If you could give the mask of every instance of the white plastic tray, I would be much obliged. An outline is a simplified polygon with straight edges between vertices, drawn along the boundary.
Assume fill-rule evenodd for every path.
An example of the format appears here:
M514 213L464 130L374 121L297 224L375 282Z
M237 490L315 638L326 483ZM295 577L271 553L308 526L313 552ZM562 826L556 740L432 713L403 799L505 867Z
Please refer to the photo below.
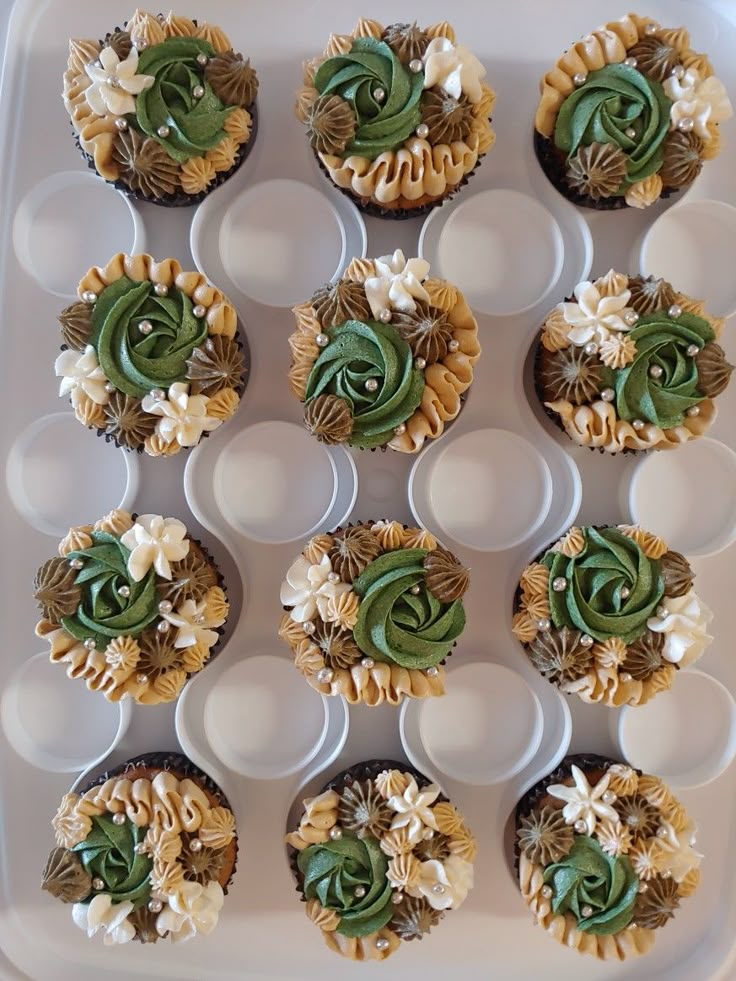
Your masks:
M308 712L312 758L291 776L267 780L239 776L219 761L207 738L207 698L227 670L249 655L288 655L276 637L279 583L299 543L264 544L230 529L213 499L213 462L229 441L253 422L299 422L301 410L286 388L290 312L250 300L213 269L210 273L237 304L253 353L253 375L241 408L230 424L189 455L185 494L185 454L169 460L133 459L130 471L121 469L118 451L80 429L71 459L54 439L54 455L30 458L12 447L43 416L72 410L57 400L52 366L59 345L55 317L62 304L59 269L81 274L88 258L101 262L133 241L160 257L174 255L187 264L193 210L133 205L133 216L111 188L97 188L89 212L50 231L37 188L59 172L84 173L59 96L68 35L101 36L131 13L127 3L92 0L17 0L8 32L0 139L0 460L11 461L11 486L0 486L0 621L3 631L0 675L13 742L0 741L0 920L1 974L49 981L145 978L321 979L352 977L420 979L554 978L574 979L663 978L673 981L733 978L736 929L736 768L681 798L699 823L704 860L702 885L646 958L621 965L601 964L564 950L533 926L510 874L503 848L504 825L519 793L565 753L572 732L572 751L616 752L617 712L564 700L532 670L509 631L511 600L519 570L577 511L575 475L581 473L583 492L578 519L586 523L627 519L628 486L636 462L576 449L547 422L525 388L523 370L542 309L506 319L479 316L483 354L464 413L424 462L396 454L353 453L357 477L356 520L386 516L408 522L428 504L420 480L434 453L473 430L493 428L518 433L546 459L555 487L547 516L530 539L508 551L472 551L447 541L473 569L466 631L448 666L448 687L455 669L474 661L494 661L518 672L541 704L544 721L538 754L507 782L475 787L437 774L421 745L415 709L349 709L330 699L325 728ZM49 529L100 513L132 496L129 506L181 516L212 550L228 580L232 604L227 647L172 706L133 707L131 718L53 710L73 694L63 671L43 672L43 690L23 665L42 648L33 635L32 575L56 545ZM144 751L182 747L221 783L236 810L241 844L239 867L216 934L184 946L132 944L112 950L85 939L63 907L39 890L41 868L53 839L49 821L85 750L97 770ZM553 298L562 297L586 271L576 212L541 179L530 145L538 77L574 38L626 10L606 0L482 2L398 4L384 0L349 5L333 0L234 3L227 0L181 1L178 12L220 23L259 69L260 128L257 144L244 167L214 198L240 192L256 181L294 179L309 183L341 210L344 201L319 174L291 109L303 59L321 50L330 31L349 31L360 12L388 22L416 17L425 23L447 17L485 63L498 96L493 122L499 140L458 200L497 186L532 194L555 215L569 250ZM331 955L306 917L294 889L282 842L289 809L302 786L317 787L338 767L369 757L402 756L402 735L410 758L444 784L480 839L475 888L464 907L423 941L399 952L389 965L353 965ZM699 591L715 611L716 641L698 666L736 691L736 607L732 596L734 544L716 556L695 560ZM695 47L708 52L736 103L736 30L704 4L651 0L641 10L666 24L689 24ZM666 203L646 211L584 215L594 240L593 274L628 268L635 243ZM724 153L708 165L689 197L736 202L736 123L723 126ZM417 253L420 223L367 220L368 254ZM720 415L710 435L736 449L735 383L719 400ZM50 238L13 235L15 215L24 200ZM28 273L28 246L36 262L57 256L62 266L41 270L44 289ZM355 489L352 466L341 461L338 491L350 503ZM230 757L244 770L254 765L236 731ZM281 749L298 746L301 733L292 727ZM725 276L733 276L734 256L720 255ZM296 714L283 703L284 728ZM720 7L736 19L732 2L721 0ZM216 226L196 242L218 239ZM414 464L412 506L406 491ZM23 718L34 739L16 730Z

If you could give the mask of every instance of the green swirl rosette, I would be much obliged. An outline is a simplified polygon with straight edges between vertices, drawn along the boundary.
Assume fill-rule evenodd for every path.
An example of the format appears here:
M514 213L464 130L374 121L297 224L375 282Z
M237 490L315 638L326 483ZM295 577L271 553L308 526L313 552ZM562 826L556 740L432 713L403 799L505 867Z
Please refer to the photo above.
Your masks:
M145 839L147 827L138 827L128 819L119 825L114 822L112 815L105 814L91 817L92 827L86 839L75 846L72 850L77 853L84 868L93 879L101 879L105 886L99 891L110 895L115 903L130 901L136 908L145 904L150 897L151 889L149 877L153 863L147 855L136 852L136 846Z
M130 552L116 537L104 532L94 530L91 534L93 544L86 548L74 551L66 557L70 560L79 559L83 564L74 581L81 589L81 601L74 615L61 618L61 623L65 630L80 641L93 637L99 649L104 649L113 637L138 635L158 616L158 597L156 589L155 572L152 566L141 581L135 582L128 572L127 563Z
M465 626L465 612L460 598L444 604L428 590L423 562L428 553L425 549L404 548L385 553L372 562L353 583L353 588L360 598L357 621L353 630L354 639L362 652L378 661L394 663L406 668L423 669L437 664L446 657Z
M383 445L392 438L395 427L406 421L420 404L424 387L424 373L415 367L410 346L392 327L373 321L350 320L327 331L330 341L314 363L307 382L305 397L307 403L322 394L331 394L345 400L352 409L353 426L349 444L364 448ZM372 379L377 383L374 391L369 390L372 386Z
M574 913L579 930L596 935L611 935L620 932L632 921L638 891L639 881L628 859L624 856L615 857L606 854L595 839L587 836L577 836L570 851L564 859L546 867L543 881L553 889L552 910L556 914Z
M628 645L646 630L647 619L652 616L663 594L664 584L659 561L646 557L637 543L614 527L594 528L583 528L584 544L580 554L569 557L560 552L548 551L542 560L549 570L549 591L550 616L556 628L573 627L600 641L616 636Z
M188 360L194 348L205 342L208 333L205 319L195 317L191 300L179 289L172 286L164 297L155 293L155 284L149 281L135 282L124 276L102 291L92 310L92 334L90 340L96 350L99 363L107 379L119 390L130 396L141 398L156 388L166 389L176 382L186 380ZM147 321L152 326L147 334L141 330L141 324Z
M686 410L704 398L698 388L698 373L695 358L686 352L694 345L699 350L715 336L711 326L703 319L683 311L677 319L670 318L664 309L641 317L628 336L636 343L636 354L633 361L623 369L613 372L610 384L616 390L616 415L625 420L641 419L665 429L682 424ZM651 374L653 368L656 376Z
M224 123L233 107L226 107L214 92L197 60L198 56L214 57L215 51L209 43L201 39L186 37L171 37L144 50L139 57L137 73L154 77L153 85L136 96L136 120L139 128L163 147L171 158L181 164L193 157L202 156L225 138ZM197 98L193 92L199 87L203 94Z
M392 891L387 878L388 860L375 839L369 836L359 839L344 832L340 840L311 845L299 852L297 859L298 868L303 877L303 889L306 900L317 899L324 908L334 910L340 917L337 932L349 937L363 937L385 926L393 914Z
M663 143L669 129L671 104L660 84L623 63L618 63L590 72L585 83L566 98L559 110L554 131L554 146L571 156L581 146L588 146L593 143L611 144L621 149L627 157L627 178L617 193L623 193L628 186L658 172L663 160Z
M412 73L408 71L385 42L371 37L355 39L349 53L329 58L320 65L314 77L314 85L320 95L335 94L347 101L355 113L356 127L355 134L345 148L343 156L356 154L373 160L382 153L400 147L421 122L420 100L424 82L424 72ZM376 98L376 92L383 92L383 99Z

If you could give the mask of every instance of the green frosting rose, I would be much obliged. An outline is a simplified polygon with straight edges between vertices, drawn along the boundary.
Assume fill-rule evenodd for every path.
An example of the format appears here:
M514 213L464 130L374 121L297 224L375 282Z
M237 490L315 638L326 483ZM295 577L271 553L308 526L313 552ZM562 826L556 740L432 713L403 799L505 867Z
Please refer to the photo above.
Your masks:
M154 84L136 97L136 121L141 130L159 143L174 160L182 164L192 157L198 157L221 142L225 135L223 125L233 107L225 107L206 80L203 68L197 62L198 55L215 56L215 51L208 42L197 38L172 37L143 51L138 62L137 73L154 77ZM203 88L203 95L196 99L192 92L198 87ZM169 129L166 137L158 134L161 127Z
M553 888L552 909L555 914L574 913L579 930L597 935L612 935L622 930L632 921L639 882L626 856L614 857L606 854L595 839L587 836L577 836L570 851L564 859L545 868L543 880ZM583 911L585 907L590 907L591 912L586 916Z
M324 908L333 910L341 916L337 932L349 937L365 936L383 927L393 915L392 890L386 877L388 861L375 839L369 836L360 839L344 833L339 841L328 841L310 846L298 853L297 864L303 878L303 890L307 900L316 898ZM356 887L364 894L356 896Z
M136 853L136 845L143 841L148 827L138 827L128 819L121 825L114 824L112 815L105 814L91 817L92 828L86 839L71 849L78 854L84 868L93 879L98 878L104 882L104 888L100 891L109 894L116 903L130 901L136 908L145 904L150 897L151 889L149 878L152 862L148 855Z
M599 70L590 72L584 85L572 92L564 101L559 111L554 132L554 144L571 156L580 145L587 146L593 143L612 144L620 148L627 156L627 180L618 191L622 193L628 186L658 171L662 164L663 156L662 144L669 128L670 116L670 104L661 85L624 63L605 65ZM626 130L634 130L634 135L628 136Z
M350 53L329 58L319 66L314 79L314 86L320 94L335 93L347 101L353 109L356 119L356 130L353 138L347 145L342 155L346 157L354 153L372 160L383 152L399 148L421 122L420 98L423 90L424 72L409 73L386 43L371 37L354 40ZM385 97L380 102L373 93L382 89Z
M681 424L686 410L704 398L698 390L698 374L695 359L687 353L687 348L694 344L700 349L715 336L708 323L701 318L684 312L675 320L662 310L641 317L628 336L635 342L637 351L634 360L624 368L613 373L610 384L616 391L616 408L618 416L625 420L641 419L666 429ZM649 372L654 364L662 369L660 377L652 377Z
M125 635L135 637L158 616L158 601L154 568L150 569L141 582L134 582L128 573L127 562L130 552L117 538L104 532L91 532L93 544L87 548L68 553L67 559L79 559L84 563L74 581L82 590L82 599L74 615L62 618L61 622L66 631L79 640L94 638L99 649L104 649L111 638ZM128 595L121 595L121 587Z
M118 389L128 395L141 398L155 388L167 389L172 383L185 380L187 375L187 361L195 347L203 343L207 336L206 320L194 316L192 302L182 291L172 286L166 296L158 296L151 281L135 282L124 276L103 290L93 308L91 342L96 349L98 360L107 378ZM139 326L145 320L153 326L149 334L142 333Z
M349 444L364 448L382 445L392 438L394 428L408 419L420 403L424 387L423 372L415 368L410 347L393 328L374 321L349 320L327 331L331 341L317 358L307 381L305 401L309 402L324 392L347 400L352 409L354 422ZM366 381L374 378L379 384L372 393L366 389Z
M428 550L407 548L385 553L372 561L352 585L361 600L353 633L355 640L362 653L384 662L392 662L407 668L422 669L439 663L449 652L465 625L465 611L460 599L444 604L427 590L423 562ZM419 590L416 594L411 591L417 586Z
M619 637L628 645L646 630L646 622L656 608L663 594L664 585L659 562L646 557L637 543L614 527L597 528L583 528L585 542L582 551L571 558L559 552L547 552L542 561L550 570L548 591L551 619L556 627L574 627L598 640L605 640L613 636ZM555 580L564 579L566 586L560 590L554 590Z

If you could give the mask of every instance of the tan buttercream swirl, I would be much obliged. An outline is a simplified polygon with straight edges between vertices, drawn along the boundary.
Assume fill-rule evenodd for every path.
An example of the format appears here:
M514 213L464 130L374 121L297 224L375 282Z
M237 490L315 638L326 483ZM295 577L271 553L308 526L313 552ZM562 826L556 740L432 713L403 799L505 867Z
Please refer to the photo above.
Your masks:
M668 550L666 542L660 537L638 525L621 524L616 527L622 534L631 539L638 545L646 557L657 560L661 558Z
M537 562L533 562L522 571L519 582L523 593L530 597L535 596L546 596L548 592L549 575L549 571L544 564Z
M174 14L172 10L168 14L161 23L162 28L166 37L192 37L196 35L197 30L197 26L194 21L186 17Z
M409 785L409 778L405 772L395 769L381 771L377 776L374 781L376 788L383 798L387 800L391 797L396 796L402 796Z
M658 692L671 688L677 669L673 664L662 665L651 677L643 681L632 679L624 681L621 674L615 667L596 664L580 679L560 685L561 690L569 694L575 694L586 703L597 703L615 707L626 705L644 705Z
M133 15L126 24L126 29L133 40L140 39L150 46L163 42L166 36L165 32L157 17L143 9L136 9Z
M646 423L638 433L629 422L619 419L612 404L599 400L589 405L577 406L565 400L544 403L546 407L558 415L566 433L578 444L603 449L609 452L616 452L626 449L640 450L653 449L670 449L702 435L708 430L716 417L717 409L713 400L705 399L699 403L700 413L694 417L686 417L680 426L664 430L652 423Z
M196 783L187 778L180 780L170 771L159 771L152 780L141 778L132 781L124 777L112 777L101 785L91 788L82 795L82 802L79 806L89 815L106 813L124 813L137 827L156 826L173 833L196 833L209 815L211 810L207 795Z
M228 808L221 806L210 807L208 812L204 815L198 833L198 838L206 848L218 850L226 848L236 836L236 825L234 815Z
M522 644L528 644L536 638L539 629L527 610L519 610L513 615L511 628L514 635Z
M96 59L101 49L100 45L97 41L90 39L70 39L68 45L69 50L67 64L67 69L71 72L78 75L85 72L85 66Z
M233 107L229 113L223 125L224 131L238 144L242 144L248 141L251 132L252 124L252 118L249 112L241 107Z
M628 796L634 794L637 790L639 783L639 776L634 768L625 764L615 763L608 767L606 772L609 776L609 789L618 796Z
M328 932L334 931L339 924L340 918L336 911L324 908L317 899L307 900L305 908L307 915L311 921L323 931Z
M562 915L552 913L550 901L540 893L544 884L544 866L531 862L522 851L519 857L519 886L525 902L540 926L561 944L606 961L622 961L630 957L644 954L652 948L655 938L654 931L631 925L618 933L610 936L599 936L581 931L577 928L574 916L570 913Z
M456 35L453 27L446 21L443 21L431 25L425 28L425 32L431 39L439 37L447 38L451 43L456 44Z
M579 554L582 550L585 543L585 539L581 528L573 525L558 541L552 548L552 551L559 552L567 557L573 557Z
M396 521L391 521L381 520L371 525L371 530L377 537L381 546L384 551L392 551L402 547L404 529L402 524Z
M61 663L65 665L67 677L74 680L83 680L90 691L101 691L111 701L115 702L120 700L124 694L130 673L126 670L113 668L108 664L103 651L95 650L89 651L63 628L46 619L41 619L36 625L35 631L37 636L46 640L50 648L50 659L52 663Z
M203 157L193 157L181 165L180 177L182 189L186 194L196 195L205 191L215 177L216 171L213 162Z
M240 402L240 398L237 392L232 388L227 387L222 389L214 395L208 398L206 405L206 414L214 418L225 421L233 416Z
M84 549L89 547L92 543L92 539L90 535L93 529L93 525L87 524L70 528L68 532L61 541L58 548L59 556L64 557L73 551Z
M370 37L380 39L383 32L384 28L378 21L361 17L350 35L354 38L361 37Z
M427 530L422 528L409 527L402 530L402 547L407 548L417 548L431 550L437 549L438 545L436 538Z
M154 432L145 439L143 448L146 454L153 457L174 455L182 449L181 444L176 440L172 440L168 442L158 433Z
M363 703L371 707L382 704L398 705L404 697L423 698L438 696L444 694L445 669L440 665L437 674L431 678L423 670L405 668L383 662L375 662L372 668L366 668L360 663L352 665L349 669L338 668L334 670L330 683L320 683L315 674L306 678L311 687L323 694L343 695L349 704Z
M86 839L91 829L91 821L90 816L79 810L80 797L73 793L67 793L63 798L52 821L52 825L58 846L70 849Z
M115 536L120 537L133 526L133 519L131 514L127 511L123 509L113 509L106 515L94 523L94 531L101 531Z
M335 931L322 930L322 935L329 948L347 958L355 961L384 960L392 954L399 947L401 942L398 936L386 926L378 931L359 938L347 937ZM388 948L380 949L376 946L376 941L380 938L386 938L389 942Z
M114 115L108 114L102 117L93 112L86 99L86 91L92 83L91 79L82 68L70 68L64 73L62 94L64 103L80 142L82 149L93 158L95 167L99 174L107 180L116 180L120 174L112 153L114 139L117 132ZM70 53L70 61L77 58Z
M477 855L477 841L464 823L457 831L450 835L449 848L451 854L456 855L464 860L473 863Z
M448 801L441 801L432 807L432 812L436 821L438 829L441 833L450 836L456 835L460 833L464 827L464 819L452 803Z
M218 26L203 22L197 29L196 36L208 42L214 48L217 53L223 53L232 49L232 44L225 32Z
M370 278L376 274L375 265L372 259L358 257L354 257L348 265L343 275L343 279L349 280L353 282L364 283L366 279Z
M431 277L423 281L423 286L429 297L429 304L445 312L449 312L457 303L459 296L459 292L457 288L448 282L441 279Z
M286 842L296 849L301 850L311 844L325 842L328 838L330 829L337 823L338 813L339 796L334 790L328 790L312 798L308 798L303 801L304 810L298 829L285 837Z
M559 304L547 314L541 334L541 344L546 350L553 352L571 347L571 343L567 335L570 326L565 319L562 308L562 304Z
M635 183L628 188L625 194L625 201L631 207L642 209L647 207L654 203L661 195L663 187L662 178L656 173L650 175L644 179Z
M701 300L695 299L680 292L676 292L674 302L685 311L706 320L714 331L716 340L721 336L725 322L724 318L713 317L705 308L705 302Z

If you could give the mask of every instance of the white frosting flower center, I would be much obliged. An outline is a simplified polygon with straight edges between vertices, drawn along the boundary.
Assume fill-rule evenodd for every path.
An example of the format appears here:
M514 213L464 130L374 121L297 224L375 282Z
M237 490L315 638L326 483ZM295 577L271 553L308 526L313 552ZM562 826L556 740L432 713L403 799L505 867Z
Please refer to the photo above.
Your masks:
M85 91L85 98L91 109L101 118L107 115L120 116L135 112L136 106L134 96L151 87L155 80L153 76L136 74L138 63L138 50L133 46L127 57L121 61L114 49L108 46L101 50L99 56L100 66L95 62L91 62L85 66L85 70L92 82Z
M630 326L624 317L629 311L627 305L631 295L629 289L624 289L617 294L603 296L596 285L589 281L583 281L575 287L574 294L577 302L563 302L560 306L564 319L570 326L566 336L575 346L583 346L591 341L601 343L609 339L611 333L630 331Z
M158 575L168 580L172 578L169 561L181 561L189 552L189 542L186 538L186 526L176 518L167 518L153 514L145 514L138 517L131 528L122 535L120 541L131 553L128 559L128 571L135 582L141 581L152 565Z
M203 395L190 395L187 383L178 382L171 385L168 392L168 399L157 400L150 394L144 397L141 404L144 411L161 417L156 426L156 431L167 444L176 439L181 446L193 446L198 443L204 432L212 431L221 425L222 420L207 415L208 398Z
M431 784L425 787L420 791L415 778L412 778L403 795L395 795L389 798L387 803L390 808L397 812L392 821L391 828L395 829L405 827L407 831L407 838L412 844L416 844L424 838L428 829L437 831L438 827L436 819L430 807L436 800L440 791L436 784Z
M594 833L597 821L606 820L617 823L618 815L614 808L601 799L608 788L610 776L607 772L592 788L583 771L574 764L571 769L574 785L556 784L548 786L547 791L551 796L566 802L562 812L565 823L574 825L578 821L583 821L585 825L585 833L591 837Z

